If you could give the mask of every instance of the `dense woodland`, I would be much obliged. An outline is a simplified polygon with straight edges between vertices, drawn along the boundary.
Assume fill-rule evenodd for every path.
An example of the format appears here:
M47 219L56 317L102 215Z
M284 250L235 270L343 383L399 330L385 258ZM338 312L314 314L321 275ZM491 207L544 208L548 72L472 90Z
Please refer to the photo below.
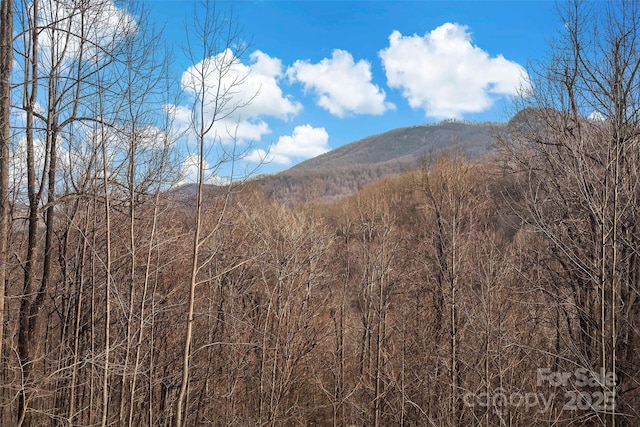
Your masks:
M172 128L171 111L156 108L171 101L168 59L143 11L128 5L136 21L117 19L115 33L104 32L104 13L114 14L111 2L35 0L29 3L1 0L0 197L0 426L417 426L640 425L640 75L640 12L638 3L560 4L565 26L517 107L520 112L495 137L495 153L472 163L453 154L426 157L421 168L383 178L340 200L282 203L266 195L259 184L246 179L227 186L205 185L208 173L240 155L226 145L219 151L211 149L213 123L244 105L233 101L234 87L218 88L214 104L207 89L195 79L190 92L193 108L190 132L200 177L188 191L177 187L175 140L185 136ZM199 37L189 46L194 64L239 43L233 20L222 18L211 5L208 15L193 19ZM217 57L200 78L228 73L236 58Z

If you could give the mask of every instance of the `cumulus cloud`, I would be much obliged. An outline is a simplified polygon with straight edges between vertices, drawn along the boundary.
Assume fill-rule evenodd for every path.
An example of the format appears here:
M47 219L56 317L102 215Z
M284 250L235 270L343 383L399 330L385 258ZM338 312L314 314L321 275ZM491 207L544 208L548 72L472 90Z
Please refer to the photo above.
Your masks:
M197 183L199 178L199 167L200 159L198 155L194 154L189 154L183 161L180 174L181 178L177 185L181 185L193 183ZM203 171L204 178L203 182L206 184L215 185L227 185L232 181L228 178L220 176L215 174L216 170L209 163L206 159L203 159Z
M515 62L507 60L501 55L493 57L480 48L472 44L471 34L466 26L452 23L446 23L421 37L417 35L404 36L396 30L389 36L389 46L379 52L386 74L389 87L400 89L412 108L425 110L426 116L440 118L461 118L464 113L475 113L484 111L493 105L497 97L516 95L519 90L528 87L528 77L524 68Z
M212 142L215 140L220 140L224 142L230 142L234 140L241 141L255 141L259 140L265 135L271 132L270 128L266 122L257 118L249 119L243 119L239 117L228 117L217 120L212 130L205 135L205 140ZM186 132L188 137L190 134L189 130L192 117L192 109L188 107L171 105L165 107L175 120L175 127L178 132Z
M145 126L137 130L136 137L136 142L141 149L150 150L159 150L163 149L165 145L169 145L173 142L171 136L169 135L163 130L155 126Z
M290 116L298 113L302 108L301 104L284 95L279 85L279 80L284 76L281 61L266 54L258 50L251 54L250 58L252 62L247 71L251 71L247 79L243 85L243 90L248 92L249 95L255 95L250 104L243 113L252 117L266 115L286 119Z
M19 197L22 198L26 197L27 161L27 139L23 136L12 148L9 159L9 170L8 172L11 190ZM44 141L36 138L33 143L35 170L41 170L44 166L44 162L46 151L46 146ZM39 176L36 172L36 177L39 178Z
M278 140L276 144L272 144L267 151L260 149L253 150L244 159L251 162L266 162L286 165L291 163L293 159L302 160L317 156L330 150L328 143L328 134L324 127L315 128L308 124L295 127L292 135L281 136Z
M370 63L365 60L355 62L353 56L347 51L337 49L332 52L332 58L324 58L318 64L313 64L309 61L296 61L287 71L287 76L292 80L303 84L305 91L313 91L317 97L317 104L335 116L342 117L351 114L366 114L379 115L390 109L396 108L393 104L385 101L385 92L371 82L372 76Z
M598 111L594 110L588 115L588 119L591 121L597 122L604 121L605 119L605 115Z
M123 9L118 8L112 0L94 0L88 3L78 2L46 2L38 3L39 10L38 15L39 22L43 29L39 34L39 40L41 47L45 48L44 55L49 59L41 64L62 59L69 60L77 59L82 51L85 61L95 61L99 58L108 56L104 54L127 37L137 31L137 24L134 18ZM51 58L53 53L52 46L56 46L56 58Z
M284 95L279 85L280 79L284 76L281 61L257 50L250 55L250 64L243 64L229 48L218 54L190 67L183 73L181 83L183 88L194 100L196 96L203 96L205 123L210 123L215 116L215 122L210 134L223 140L258 140L264 135L270 132L268 125L260 117L275 117L285 120L299 112L302 108L301 104ZM198 112L197 105L182 106L167 106L173 114L178 124L187 130L192 120L192 112Z

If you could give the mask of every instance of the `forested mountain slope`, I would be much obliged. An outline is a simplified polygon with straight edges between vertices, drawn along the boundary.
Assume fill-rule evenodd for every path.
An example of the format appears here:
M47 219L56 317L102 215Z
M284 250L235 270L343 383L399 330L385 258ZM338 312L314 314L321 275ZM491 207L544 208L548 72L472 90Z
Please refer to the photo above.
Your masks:
M330 199L354 193L365 185L387 175L398 173L418 167L423 159L435 158L444 153L454 153L469 159L475 159L483 156L492 151L495 133L504 129L505 125L497 123L474 123L454 121L445 121L437 124L424 125L395 129L385 133L368 137L341 147L296 165L289 169L278 174L262 176L254 181L267 193L277 200L289 203L314 199Z

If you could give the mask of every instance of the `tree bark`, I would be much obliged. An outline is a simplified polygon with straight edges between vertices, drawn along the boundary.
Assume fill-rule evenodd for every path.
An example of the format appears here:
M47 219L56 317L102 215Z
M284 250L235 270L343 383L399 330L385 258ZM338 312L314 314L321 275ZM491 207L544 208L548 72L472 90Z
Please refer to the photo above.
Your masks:
M5 299L8 264L8 250L10 206L9 195L9 153L10 131L10 104L11 92L10 82L13 60L13 46L12 42L13 32L13 0L1 0L0 7L0 376L4 369L4 327Z

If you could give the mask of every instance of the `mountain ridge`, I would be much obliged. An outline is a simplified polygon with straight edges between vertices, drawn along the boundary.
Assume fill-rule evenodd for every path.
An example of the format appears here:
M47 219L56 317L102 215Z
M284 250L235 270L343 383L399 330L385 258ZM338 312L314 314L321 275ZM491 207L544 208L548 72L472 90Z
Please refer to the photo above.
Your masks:
M391 161L398 161L404 163L411 163L423 156L436 152L446 150L458 150L466 157L473 158L480 157L490 150L495 129L503 127L503 123L489 122L481 122L477 123L448 120L434 124L425 124L393 129L383 133L372 135L345 145L300 163L280 173L289 173L293 171L334 168L344 166L385 163Z
M369 183L388 175L395 174L419 167L421 158L451 153L473 160L487 155L492 151L495 133L505 128L506 123L488 122L471 122L452 120L448 120L435 124L425 124L399 128L360 139L295 165L284 171L275 174L256 177L253 181L269 196L280 202L288 204L313 200L332 200L354 193Z

